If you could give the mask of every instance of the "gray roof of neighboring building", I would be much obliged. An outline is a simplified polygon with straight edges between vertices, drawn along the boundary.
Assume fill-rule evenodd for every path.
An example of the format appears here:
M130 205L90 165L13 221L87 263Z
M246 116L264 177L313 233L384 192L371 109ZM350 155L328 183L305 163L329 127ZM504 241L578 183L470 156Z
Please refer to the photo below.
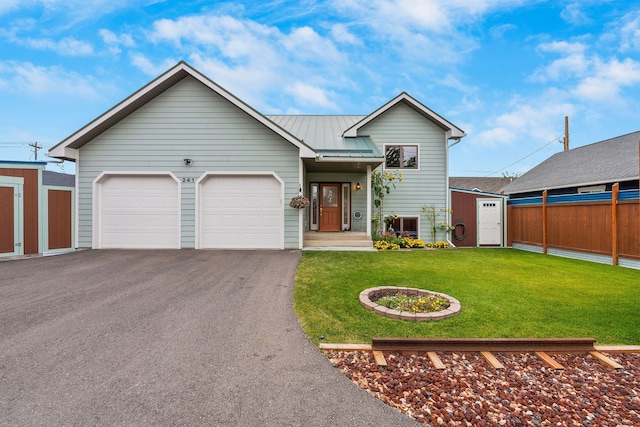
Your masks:
M75 187L75 175L73 175L51 171L43 170L42 173L42 181L43 185L57 186L64 187Z
M449 184L450 188L454 188L494 193L499 193L509 182L507 179L494 177L449 177Z
M510 194L539 191L561 188L576 187L636 180L639 178L639 155L640 131L631 133L555 154L508 185L504 189L505 193Z
M306 115L281 115L266 117L311 147L322 156L331 157L354 158L379 158L383 157L369 137L342 137L344 131L367 116L328 116Z

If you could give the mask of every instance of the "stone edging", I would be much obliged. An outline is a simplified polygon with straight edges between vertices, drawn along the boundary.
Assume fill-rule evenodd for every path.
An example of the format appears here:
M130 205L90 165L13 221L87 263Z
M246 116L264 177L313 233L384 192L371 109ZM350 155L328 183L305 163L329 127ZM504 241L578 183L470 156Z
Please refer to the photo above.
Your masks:
M390 318L413 321L428 321L439 320L458 315L461 309L460 302L456 299L448 295L442 293L414 288L387 286L366 289L359 294L360 303L368 310L380 315ZM423 295L434 294L439 296L448 300L450 304L448 308L437 312L427 313L414 313L395 310L379 305L371 300L376 299L384 294L396 293L401 292L410 295L414 295L418 296Z

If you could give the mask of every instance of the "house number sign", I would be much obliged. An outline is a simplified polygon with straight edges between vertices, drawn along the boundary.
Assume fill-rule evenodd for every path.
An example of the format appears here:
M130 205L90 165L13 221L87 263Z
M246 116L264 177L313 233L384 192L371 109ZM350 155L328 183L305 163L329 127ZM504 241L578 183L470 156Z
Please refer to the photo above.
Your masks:
M196 179L197 178L191 177L183 177L182 179L182 183L195 183Z

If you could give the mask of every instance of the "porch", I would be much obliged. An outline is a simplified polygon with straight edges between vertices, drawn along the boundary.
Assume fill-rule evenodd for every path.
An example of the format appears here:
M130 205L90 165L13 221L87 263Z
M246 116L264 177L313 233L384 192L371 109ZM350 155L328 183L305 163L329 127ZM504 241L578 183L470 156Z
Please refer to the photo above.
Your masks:
M364 232L356 232L352 231L340 232L323 232L309 231L304 233L304 249L321 248L358 248L362 250L370 249L373 250L373 242L370 235Z

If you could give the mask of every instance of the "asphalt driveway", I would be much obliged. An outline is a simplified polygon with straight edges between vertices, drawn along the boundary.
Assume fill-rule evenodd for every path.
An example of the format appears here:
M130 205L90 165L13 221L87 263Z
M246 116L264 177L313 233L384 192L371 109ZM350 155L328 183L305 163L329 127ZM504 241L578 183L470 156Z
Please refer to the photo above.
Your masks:
M359 389L330 364L306 338L298 324L292 309L293 276L300 256L300 251L207 251L185 250L144 251L102 251L81 251L59 256L0 262L0 425L219 425L260 426L269 425L314 426L417 425L413 421Z

